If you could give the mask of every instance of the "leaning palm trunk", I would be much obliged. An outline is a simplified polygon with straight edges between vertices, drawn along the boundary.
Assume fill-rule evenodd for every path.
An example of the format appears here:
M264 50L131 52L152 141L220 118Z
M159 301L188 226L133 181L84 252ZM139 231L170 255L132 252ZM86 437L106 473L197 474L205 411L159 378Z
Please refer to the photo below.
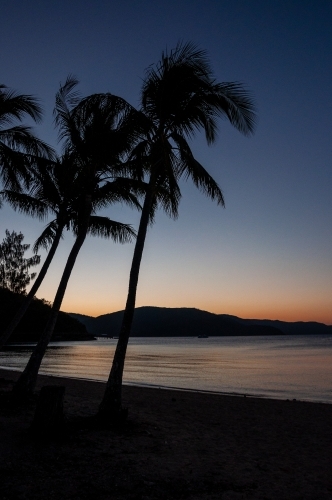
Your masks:
M10 337L24 315L33 299L41 284L46 274L59 244L62 235L63 227L59 226L56 232L52 245L43 265L31 289L27 295L24 299L20 307L0 338L0 349L4 346Z
M219 204L224 205L223 195L218 185L199 162L194 158L187 140L193 137L198 130L204 130L208 144L212 144L216 137L218 117L227 117L239 131L249 135L253 130L255 115L252 100L240 84L234 83L217 84L205 53L191 43L179 44L170 53L164 52L158 64L148 68L141 92L141 111L147 120L147 130L143 125L142 133L145 139L132 151L132 159L144 167L148 165L152 173L157 171L159 178L154 181L150 178L149 188L145 200L141 218L130 276L128 296L118 343L104 397L99 409L99 416L103 418L116 417L121 409L121 389L125 355L134 313L137 283L140 265L149 217L149 209L160 205L171 215L177 215L177 208L181 194L178 184L178 179L185 177L192 179L197 188ZM153 187L167 187L168 193L155 199Z
M20 398L26 397L33 393L35 387L40 366L53 333L58 315L70 276L80 250L85 240L87 234L89 222L89 214L81 226L74 244L70 253L53 303L50 316L43 332L25 368L13 388L13 394ZM90 207L91 209L91 200Z
M136 294L140 267L144 246L153 198L151 183L150 188L145 196L133 257L129 281L129 285L126 306L124 312L119 338L113 360L112 366L106 386L105 392L99 408L97 418L106 424L119 419L122 405L122 385L123 373L127 347L131 331L135 308Z

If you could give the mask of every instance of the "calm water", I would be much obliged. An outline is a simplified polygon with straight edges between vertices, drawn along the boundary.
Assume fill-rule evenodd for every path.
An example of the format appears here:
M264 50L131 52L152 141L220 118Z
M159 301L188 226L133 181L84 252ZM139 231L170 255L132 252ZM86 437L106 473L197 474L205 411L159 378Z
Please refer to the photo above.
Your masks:
M251 395L284 399L288 398L332 403L332 336L227 337L211 337L206 339L190 338L134 338L130 340L125 368L124 382L129 384L148 385ZM51 343L39 372L46 374L104 381L108 375L116 343L116 340L101 339L94 342ZM31 346L23 345L8 348L0 354L0 367L21 370L24 366L31 351Z

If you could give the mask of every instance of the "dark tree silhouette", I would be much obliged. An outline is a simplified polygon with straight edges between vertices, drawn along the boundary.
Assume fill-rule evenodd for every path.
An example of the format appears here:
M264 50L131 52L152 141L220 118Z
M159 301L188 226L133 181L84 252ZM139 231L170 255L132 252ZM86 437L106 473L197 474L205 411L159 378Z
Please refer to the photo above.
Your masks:
M106 423L118 418L121 413L121 396L123 372L127 346L134 314L137 286L141 261L148 225L157 207L163 208L169 215L176 217L181 194L178 182L181 178L191 179L199 190L223 207L224 199L219 186L192 154L188 140L194 137L197 131L204 130L208 145L216 139L218 117L227 118L234 127L244 134L250 134L254 131L255 114L253 100L240 83L216 83L205 52L198 49L191 43L180 44L169 53L163 53L159 63L147 69L141 92L141 111L150 125L145 137L134 149L130 160L137 163L137 175L145 175L148 181L148 185L143 205L130 274L127 300L118 341L104 396L99 407L98 418Z
M122 243L130 241L135 234L131 227L125 224L113 221L108 218L95 215L96 211L111 204L119 202L140 208L134 193L134 182L117 176L123 171L123 160L131 146L132 139L128 133L128 126L132 109L125 101L109 94L94 95L82 100L78 96L75 89L77 82L75 78L69 77L58 93L56 99L55 120L59 130L59 136L77 169L79 192L75 202L75 218L73 222L73 228L76 238L65 267L53 304L51 314L44 331L25 368L15 385L13 391L18 397L23 397L33 392L41 362L51 338L68 282L77 257L88 233L112 238L114 241Z
M37 266L40 262L40 255L35 255L29 258L24 257L25 252L30 248L30 244L23 244L24 236L22 233L10 232L6 230L6 236L0 246L0 286L9 290L15 293L24 294L26 293L26 288L35 277L36 273L30 273L30 268Z
M38 101L34 96L19 94L14 91L9 89L4 85L0 85L0 177L5 188L20 190L22 182L28 183L30 178L29 172L37 160L43 158L54 158L54 151L48 145L34 136L31 127L19 123L27 116L37 122L41 120L42 112Z
M53 162L49 161L45 168L34 170L31 182L32 186L28 192L20 192L9 190L3 190L3 197L14 209L31 216L42 220L50 214L55 218L49 222L35 243L33 249L36 254L42 246L48 251L46 258L38 275L26 297L0 337L0 349L7 342L27 310L45 277L65 230L73 229L77 209L76 205L80 190L77 167L68 154L64 153L62 157Z

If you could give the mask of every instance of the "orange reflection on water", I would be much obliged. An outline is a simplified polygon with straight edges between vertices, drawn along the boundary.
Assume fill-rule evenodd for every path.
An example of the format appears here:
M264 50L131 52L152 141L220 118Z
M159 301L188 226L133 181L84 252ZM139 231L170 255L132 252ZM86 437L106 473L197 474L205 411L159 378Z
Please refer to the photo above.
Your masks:
M125 383L160 386L252 395L276 398L293 398L332 403L332 336L314 336L238 337L212 337L204 339L190 338L136 338L130 339L125 367L124 378ZM41 366L41 373L106 381L111 367L116 340L99 340L94 342L78 343L54 343L48 350ZM15 349L0 354L0 366L15 368L23 367L27 360L30 351Z

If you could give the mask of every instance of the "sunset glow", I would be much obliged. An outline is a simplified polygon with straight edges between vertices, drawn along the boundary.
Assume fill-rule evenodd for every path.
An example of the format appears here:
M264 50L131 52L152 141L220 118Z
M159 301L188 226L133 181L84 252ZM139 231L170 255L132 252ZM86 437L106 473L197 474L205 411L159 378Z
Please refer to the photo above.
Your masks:
M37 95L45 110L43 122L35 128L38 136L58 149L52 114L55 94L70 72L80 79L79 88L83 96L99 92L112 92L137 106L144 69L157 61L163 49L174 47L178 40L192 40L207 51L218 81L242 81L252 93L257 103L259 121L254 137L243 137L225 120L220 120L219 138L213 147L208 147L203 136L199 134L190 143L195 156L221 186L227 206L222 209L204 196L191 182L180 181L182 196L178 220L173 221L160 211L156 215L155 224L149 229L143 256L137 293L137 306L192 307L220 314L236 315L243 318L276 319L287 321L317 321L332 325L332 236L331 225L332 203L331 100L332 4L328 2L206 2L169 2L162 4L147 2L142 16L141 5L98 2L94 5L75 1L66 4L65 14L58 3L24 2L18 10L11 2L2 10L0 24L3 50L0 55L2 83L22 93ZM63 301L62 310L96 316L124 309L133 245L115 245L103 239L88 238L77 260ZM33 244L47 222L34 220L17 213L4 204L1 210L0 240L7 229L24 232L26 243ZM46 278L37 295L52 302L74 238L68 234L62 242ZM117 206L104 212L111 218L138 226L139 213L125 207Z

